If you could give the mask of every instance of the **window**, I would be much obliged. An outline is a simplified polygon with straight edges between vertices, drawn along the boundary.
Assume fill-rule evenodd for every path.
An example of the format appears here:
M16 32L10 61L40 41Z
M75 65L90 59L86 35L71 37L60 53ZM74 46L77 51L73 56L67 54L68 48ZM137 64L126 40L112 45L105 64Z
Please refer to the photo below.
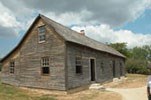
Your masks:
M42 67L42 74L49 74L49 67Z
M50 73L49 68L49 57L43 57L42 60L42 64L41 62L42 66L42 74L46 75Z
M13 61L11 62L10 63L10 73L14 73L15 62Z
M122 64L120 61L120 75L122 76L123 75Z
M46 34L45 36L46 31L45 26L42 26L38 27L39 40L39 42L44 42L46 39Z
M104 72L104 63L102 61L100 65L101 69L101 72Z
M76 66L76 74L82 74L82 57L78 56L77 56L75 60Z

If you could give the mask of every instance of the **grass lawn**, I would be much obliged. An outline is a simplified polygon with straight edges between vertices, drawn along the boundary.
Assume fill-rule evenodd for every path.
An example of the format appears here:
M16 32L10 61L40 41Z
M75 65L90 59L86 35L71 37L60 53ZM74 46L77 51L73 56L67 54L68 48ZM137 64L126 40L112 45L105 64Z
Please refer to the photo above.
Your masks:
M0 100L57 100L55 99L50 97L44 96L39 97L34 95L34 96L27 94L27 91L24 91L16 87L11 86L2 84L0 82Z
M121 96L119 94L107 91L101 92L103 91L95 90L87 90L71 94L65 95L58 95L60 96L54 95L43 95L45 94L41 95L40 91L39 93L32 92L34 91L29 91L29 90L27 91L13 86L5 85L0 83L0 100L100 100L101 97L101 100L121 100Z
M30 95L28 92L28 91L23 90L19 88L13 86L2 84L0 81L0 100L58 100L52 97L46 96Z
M38 92L32 91L30 90L32 89L23 89L13 86L2 84L0 81L0 100L121 100L121 96L119 94L107 91L93 90L86 90L71 94L65 95L55 95L45 94L41 93L40 89Z
M0 81L0 100L101 100L121 100L121 96L119 94L107 91L93 90L89 90L81 91L76 93L65 95L56 95L42 94L41 91L37 92L32 91L29 89L27 90L12 86L3 84L2 85ZM145 75L131 74L127 74L127 79L123 81L119 82L114 82L108 83L107 82L106 87L125 88L132 88L141 87L146 85L147 76Z
M147 80L147 75L135 74L127 74L126 77L126 79L122 81L116 82L114 82L108 83L104 85L105 87L120 88L137 88L141 87L146 86L147 82L146 84Z

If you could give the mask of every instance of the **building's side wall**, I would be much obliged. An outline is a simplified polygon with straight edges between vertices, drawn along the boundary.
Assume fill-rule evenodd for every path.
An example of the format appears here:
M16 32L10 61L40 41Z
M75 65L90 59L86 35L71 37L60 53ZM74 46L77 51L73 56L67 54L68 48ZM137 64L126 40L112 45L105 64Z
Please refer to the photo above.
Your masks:
M96 76L96 82L100 82L101 83L112 80L113 78L112 64L111 64L113 60L115 61L116 77L119 77L125 75L124 70L124 59L114 56L113 56L109 54L98 51L82 46L73 43L69 43L68 41L67 46L67 73L68 73L66 77L67 77L67 85L68 89L71 89L77 87L86 85L90 83L91 83L90 65L89 60L91 59L89 58L94 58L96 62L96 72L95 78ZM81 75L77 74L76 75L75 68L75 57L79 55L82 55L82 57L83 73ZM122 66L122 69L123 73L124 74L120 75L120 66ZM102 71L101 66L101 62L103 62L104 70L105 71ZM121 63L123 64L120 64Z
M46 31L47 29L46 36L46 41L42 43L38 43L38 32L37 27L38 27L45 24L41 19L38 21L37 22L32 29L29 34L24 41L21 47L15 52L3 63L3 67L2 72L3 73L2 82L14 85L15 84L21 86L33 87L50 89L63 90L65 90L65 65L65 44L63 39L56 34L54 30L50 28L46 25ZM49 57L50 59L50 74L48 75L42 75L41 70L41 58L43 57ZM12 74L12 76L9 72L9 61L12 59L14 59L15 63L15 74Z
M19 72L20 64L20 58L19 60L20 56L20 52L18 50L16 51L7 59L2 63L1 79L2 82L8 84L14 85L18 86L19 84L19 74L20 70ZM10 61L15 61L15 70L14 74L11 74L9 69L10 63Z

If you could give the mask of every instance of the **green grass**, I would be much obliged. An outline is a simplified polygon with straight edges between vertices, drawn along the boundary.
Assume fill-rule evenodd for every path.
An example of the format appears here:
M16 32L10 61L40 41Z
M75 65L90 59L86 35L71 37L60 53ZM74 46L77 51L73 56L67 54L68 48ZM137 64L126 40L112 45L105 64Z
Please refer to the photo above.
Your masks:
M27 94L27 91L19 89L19 88L13 86L2 84L0 81L0 100L58 100L52 97L46 96L41 96L31 95L30 93L30 96L28 92Z

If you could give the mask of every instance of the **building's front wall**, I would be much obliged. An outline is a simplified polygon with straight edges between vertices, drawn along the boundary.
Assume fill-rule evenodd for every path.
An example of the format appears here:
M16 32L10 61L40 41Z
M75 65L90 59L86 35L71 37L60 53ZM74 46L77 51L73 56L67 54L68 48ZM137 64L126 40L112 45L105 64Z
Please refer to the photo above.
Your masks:
M63 90L65 90L65 45L64 41L61 37L57 35L53 29L50 28L49 29L47 25L45 26L47 31L46 34L46 41L42 43L39 43L38 40L38 32L37 27L44 25L44 22L40 19L34 26L22 44L20 48L19 48L9 57L3 62L2 75L2 82L4 83L21 86L33 87L50 89ZM44 57L49 57L50 61L50 65L49 66L50 70L50 74L48 75L43 75L41 71L41 58ZM11 60L15 61L15 72L14 74L10 74L9 71L9 64Z
M5 83L13 85L18 85L19 83L19 67L20 63L19 65L20 59L19 61L20 56L20 52L18 50L16 51L7 59L2 63L1 79L1 80L4 84ZM16 61L15 65L16 69L15 67L15 73L13 74L11 74L9 69L10 63L10 61L14 61L15 60Z
M96 65L95 72L96 70L95 78L96 78L95 82L104 83L102 82L111 81L113 78L113 66L112 62L115 61L115 77L119 77L125 75L125 72L124 59L119 57L113 56L109 54L94 50L83 46L77 45L78 44L68 42L67 45L67 62L66 64L67 68L67 72L68 74L66 75L67 79L67 88L70 89L77 87L83 86L91 83L90 63L90 59L95 59ZM82 74L76 74L75 61L76 56L78 56L81 55L82 57ZM101 62L103 62L103 65L104 69L102 72L101 66ZM121 69L120 71L120 67L121 65ZM121 74L119 73L122 72Z

